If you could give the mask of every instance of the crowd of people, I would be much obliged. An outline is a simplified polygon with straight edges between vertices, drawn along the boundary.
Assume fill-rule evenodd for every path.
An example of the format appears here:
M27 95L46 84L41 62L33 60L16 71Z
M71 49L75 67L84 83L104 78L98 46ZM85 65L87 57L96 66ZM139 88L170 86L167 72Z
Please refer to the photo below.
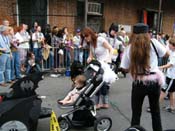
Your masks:
M121 71L126 78L126 73L130 73L133 80L132 87L131 105L132 107L132 117L131 126L140 125L140 119L142 110L142 106L145 96L148 96L150 105L150 110L152 117L153 131L162 131L159 102L164 98L166 94L170 93L170 105L167 109L170 111L175 111L175 98L174 94L175 90L175 86L174 82L175 78L175 57L174 53L175 49L175 37L166 35L162 33L155 35L149 29L148 25L141 23L139 23L133 26L133 32L128 36L124 28L115 23L112 23L108 31L94 32L92 28L86 27L82 30L79 28L75 30L75 34L69 33L67 26L60 29L55 25L52 29L50 25L46 25L44 33L36 21L30 30L26 24L22 24L18 27L11 27L8 20L4 20L0 26L0 86L5 87L8 83L11 84L17 79L21 78L23 74L27 74L42 71L43 67L52 70L62 67L66 67L66 70L70 70L71 64L74 61L79 61L81 64L88 63L95 59L100 62L104 71L103 77L104 83L103 87L99 90L95 96L96 109L105 108L109 108L109 97L108 95L111 84L118 78L117 74ZM82 75L75 79L78 85L64 100L60 101L63 104L72 102L75 97L70 97L71 93L75 95L84 83L85 79ZM164 81L164 74L160 71L167 68L166 81ZM115 65L115 70L111 70L109 62ZM82 81L78 80L82 77ZM100 98L102 103L100 105ZM169 59L167 64L168 57Z
M68 28L64 27L60 30L56 25L51 28L50 24L45 26L43 31L41 26L35 21L33 27L29 28L27 24L22 24L18 27L14 27L10 26L9 20L4 20L0 26L1 42L1 47L0 51L2 60L4 64L2 65L1 72L1 78L0 82L1 86L6 86L7 83L12 83L16 80L27 74L32 72L32 70L39 71L43 69L47 69L57 71L57 69L63 67L67 69L65 70L70 70L70 66L73 61L79 61L81 64L86 65L89 54L90 46L89 42L85 40L85 38L82 34L82 29L78 28L75 30L75 34L68 32ZM112 43L114 48L121 48L120 44L121 45L125 45L128 41L128 36L125 40L125 36L123 35L127 33L121 30L121 34L115 42L113 39L117 31L113 29L109 36L107 32L103 32L99 33L94 32L94 36L100 36L105 39L109 42ZM119 50L115 50L115 55L112 56L113 62L115 62L118 55ZM118 43L114 45L113 43Z

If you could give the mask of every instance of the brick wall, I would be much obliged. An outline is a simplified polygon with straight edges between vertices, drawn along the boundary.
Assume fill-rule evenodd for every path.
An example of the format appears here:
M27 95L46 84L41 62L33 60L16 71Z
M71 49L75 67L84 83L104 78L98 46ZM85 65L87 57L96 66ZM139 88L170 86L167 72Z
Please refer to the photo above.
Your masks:
M11 25L16 25L16 15L15 17L16 11L16 0L0 0L0 4L1 2L0 7L0 24L2 24L2 21L5 19L9 20Z
M123 0L119 1L113 0L104 0L105 5L104 10L104 29L107 30L112 22L116 22L116 23L128 25L132 25L138 22L139 22L139 11L146 8L147 9L159 10L158 9L159 4L159 0L153 0L155 1L149 0L142 1L144 0ZM172 34L173 29L173 25L175 18L175 11L172 9L174 9L175 1L166 1L166 5L165 3L162 3L163 16L162 27L162 31L169 34Z
M66 26L67 28L68 26L68 31L71 33L73 33L76 25L77 7L76 9L77 5L76 0L67 1L63 0L49 0L49 22L52 26L56 26L55 25L59 27L60 29Z
M104 11L103 20L104 29L107 30L112 22L116 22L120 24L131 25L132 25L139 21L139 11L145 8L150 9L158 10L158 1L160 0L143 0L112 0L103 0L104 4ZM69 30L72 34L77 26L77 0L49 0L49 22L52 26L56 25L60 28L67 26ZM175 12L174 10L175 0L173 1L163 1L162 5L163 15L162 27L162 31L169 34L172 34L173 30L173 26L175 19ZM12 25L16 25L16 0L0 0L0 23L1 25L3 19L5 19L9 20ZM83 19L82 21L82 25L84 24Z
M163 23L162 21L163 32L167 33L171 35L173 32L173 26L175 23L175 8L174 10L175 1L173 0L171 1L163 1L162 5L163 15Z

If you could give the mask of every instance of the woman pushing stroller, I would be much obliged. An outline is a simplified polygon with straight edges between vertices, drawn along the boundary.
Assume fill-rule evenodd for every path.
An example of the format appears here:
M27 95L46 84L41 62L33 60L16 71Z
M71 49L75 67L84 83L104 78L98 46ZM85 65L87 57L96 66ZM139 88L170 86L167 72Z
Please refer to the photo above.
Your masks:
M83 31L84 40L88 43L90 44L90 49L89 56L87 60L88 64L90 62L94 59L98 60L100 62L102 67L104 71L103 78L103 80L105 83L96 95L95 97L96 107L97 109L102 108L107 108L109 107L108 102L108 94L109 84L115 81L117 77L117 76L112 70L108 64L109 63L111 63L111 59L113 51L113 50L111 46L106 39L100 36L97 36L95 32L90 28L86 27ZM99 104L101 95L102 97L102 104Z

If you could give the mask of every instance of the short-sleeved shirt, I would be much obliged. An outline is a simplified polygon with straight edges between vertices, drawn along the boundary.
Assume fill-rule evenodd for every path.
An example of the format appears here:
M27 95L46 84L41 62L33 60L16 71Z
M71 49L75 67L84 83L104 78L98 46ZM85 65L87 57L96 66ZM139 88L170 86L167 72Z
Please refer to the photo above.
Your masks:
M29 49L29 41L30 37L28 33L29 32L25 32L21 33L17 32L15 35L15 36L19 41L20 45L19 43L19 48L28 49Z
M169 62L167 63L172 64L172 67L171 67L167 69L167 73L166 76L172 79L175 79L175 52L173 52L175 51L171 52L169 58Z
M158 56L156 54L155 48L154 50L152 43L151 45L150 56L150 72L154 72L157 71L158 67ZM125 69L129 69L130 63L130 53L131 45L130 45L126 48L125 49L124 53L121 63L121 67ZM155 39L151 39L158 53L159 57L163 57L166 53L167 50L166 49L162 44Z
M93 53L95 56L94 56L97 60L102 61L106 61L108 58L109 53L108 49L105 48L103 44L108 42L107 41L105 38L104 38L100 36L97 38L97 47L95 48L91 46L91 49Z

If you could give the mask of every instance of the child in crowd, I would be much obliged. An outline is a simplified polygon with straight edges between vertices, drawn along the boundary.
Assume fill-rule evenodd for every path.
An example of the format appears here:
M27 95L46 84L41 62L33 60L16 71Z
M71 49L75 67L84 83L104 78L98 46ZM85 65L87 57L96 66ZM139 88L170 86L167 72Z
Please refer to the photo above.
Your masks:
M74 88L74 89L68 93L68 94L63 100L59 101L58 102L64 105L66 104L70 104L76 101L76 100L82 91L84 86L85 86L86 81L86 77L83 75L79 75L75 78L74 85L75 83Z
M169 41L169 46L168 44L170 51L169 62L165 65L158 67L161 69L167 69L166 80L166 84L168 85L164 88L162 88L162 91L160 97L160 103L163 100L167 93L169 93L170 97L170 107L167 107L166 110L170 112L175 111L175 102L174 98L175 100L174 94L175 96L175 38L171 38Z
M28 60L26 73L28 74L31 73L41 72L41 70L40 66L36 63L35 56L33 52L29 52L28 55L29 59Z

